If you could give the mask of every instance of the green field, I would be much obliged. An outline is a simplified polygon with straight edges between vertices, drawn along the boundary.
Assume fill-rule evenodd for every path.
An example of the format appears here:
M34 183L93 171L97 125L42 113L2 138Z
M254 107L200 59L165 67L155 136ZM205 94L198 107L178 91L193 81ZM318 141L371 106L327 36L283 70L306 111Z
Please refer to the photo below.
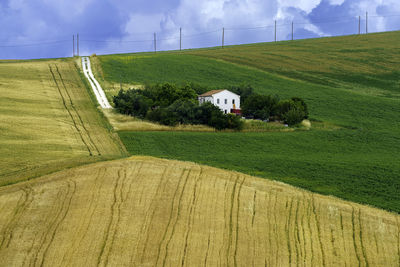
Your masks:
M73 59L60 60L16 61L0 61L0 186L14 183L59 170L92 162L122 157L124 153L117 135L113 133L103 116L96 107L74 60Z
M203 133L149 132L143 133L121 132L120 136L132 154L152 155L199 162L279 180L317 192L335 195L346 199L400 212L400 158L397 153L400 149L400 84L399 80L400 52L400 32L377 34L237 46L218 49L187 50L182 52L113 55L98 57L101 69L98 73L104 81L109 83L142 84L148 82L167 82L184 83L189 81L214 89L243 83L252 85L258 93L277 94L283 98L297 96L304 98L309 106L311 119L342 126L340 130L331 131L314 129L306 132L284 133ZM116 90L107 90L111 95Z

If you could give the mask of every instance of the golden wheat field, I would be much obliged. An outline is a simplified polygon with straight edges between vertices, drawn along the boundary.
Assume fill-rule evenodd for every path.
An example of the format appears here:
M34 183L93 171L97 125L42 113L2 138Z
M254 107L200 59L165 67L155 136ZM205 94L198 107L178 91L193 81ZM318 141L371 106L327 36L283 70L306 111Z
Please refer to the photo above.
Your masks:
M144 157L134 157L129 159L98 163L63 171L27 182L0 188L0 257L2 266L210 266L397 266L400 262L400 216L381 210L315 194L280 183L232 172L190 163Z
M30 61L21 62L0 61L0 185L13 183L64 168L106 159L122 157L123 153L118 137L109 130L91 98L79 74L79 70L72 59L60 60Z

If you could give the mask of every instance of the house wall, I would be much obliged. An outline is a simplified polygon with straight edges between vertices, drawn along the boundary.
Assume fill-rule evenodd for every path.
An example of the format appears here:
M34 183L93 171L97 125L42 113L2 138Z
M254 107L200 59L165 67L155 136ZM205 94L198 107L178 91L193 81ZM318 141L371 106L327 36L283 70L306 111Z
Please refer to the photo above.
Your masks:
M235 108L236 109L240 109L240 96L237 95L229 91L225 90L224 91L217 93L213 95L214 103L214 105L218 106L224 113L230 113L231 109ZM233 104L233 100L234 102L236 104Z
M212 96L208 96L206 97L198 97L199 103L200 104L202 104L206 102L212 102L210 103L214 104L214 101Z

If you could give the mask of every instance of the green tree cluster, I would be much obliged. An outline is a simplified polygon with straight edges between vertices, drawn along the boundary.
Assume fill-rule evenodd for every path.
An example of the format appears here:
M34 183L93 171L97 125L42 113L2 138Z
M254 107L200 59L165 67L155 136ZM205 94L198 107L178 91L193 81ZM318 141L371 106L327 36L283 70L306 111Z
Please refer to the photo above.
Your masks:
M198 104L196 91L192 88L191 84L180 87L169 83L148 85L142 90L136 90L132 89L124 91L120 90L118 94L113 98L116 110L121 113L160 123L166 125L173 126L179 124L204 124L215 128L219 130L226 129L242 130L243 126L243 122L238 116L230 114L225 114L217 107L210 103Z
M280 100L278 96L251 94L242 104L242 113L244 116L262 120L277 120L282 121L291 126L295 125L301 122L303 119L308 118L308 109L306 104L304 100L298 97L293 97L288 100Z

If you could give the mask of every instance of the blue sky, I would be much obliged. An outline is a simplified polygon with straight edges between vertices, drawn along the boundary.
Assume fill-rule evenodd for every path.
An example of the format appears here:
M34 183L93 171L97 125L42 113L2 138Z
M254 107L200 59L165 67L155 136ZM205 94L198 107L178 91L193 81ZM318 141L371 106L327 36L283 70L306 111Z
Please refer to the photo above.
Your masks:
M162 50L179 49L179 28L182 27L183 40L182 44L183 48L192 48L221 45L222 27L226 27L225 44L236 44L269 41L274 41L274 21L277 20L277 40L286 40L291 38L291 22L294 21L294 35L295 39L358 33L358 16L362 16L361 27L365 33L365 12L369 13L369 32L396 30L400 30L400 0L394 0L197 0L158 0L154 1L138 0L79 0L0 0L0 59L11 59L72 56L72 35L80 33L80 55L95 53L99 54L123 52L149 51L154 49L153 38L155 31L157 35L157 49Z

